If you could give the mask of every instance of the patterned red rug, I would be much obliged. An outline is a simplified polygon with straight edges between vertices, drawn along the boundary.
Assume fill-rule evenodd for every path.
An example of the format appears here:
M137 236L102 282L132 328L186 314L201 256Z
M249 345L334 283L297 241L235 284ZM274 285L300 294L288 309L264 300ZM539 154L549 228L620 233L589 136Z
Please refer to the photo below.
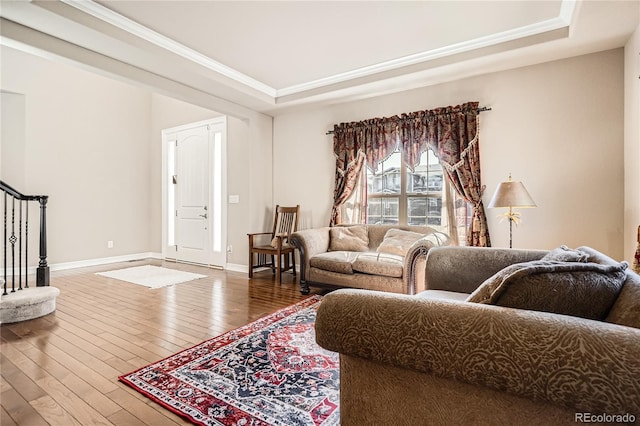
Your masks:
M320 348L315 342L314 325L316 310L321 300L321 296L312 296L296 304L278 311L240 328L234 330L118 378L123 382L172 411L196 424L207 425L339 425L339 366L338 355Z

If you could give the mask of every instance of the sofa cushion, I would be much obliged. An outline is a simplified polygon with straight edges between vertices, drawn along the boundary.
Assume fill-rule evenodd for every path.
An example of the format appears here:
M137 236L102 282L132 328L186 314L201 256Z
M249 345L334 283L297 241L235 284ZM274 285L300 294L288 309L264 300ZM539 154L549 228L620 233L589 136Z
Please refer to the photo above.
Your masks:
M356 226L342 227L334 227L330 228L330 238L329 251L346 251L363 252L369 250L369 242L367 228L363 225L354 225Z
M353 274L352 262L353 263L359 253L347 251L334 251L332 252L327 252L315 255L309 259L309 266L328 271L345 274Z
M625 280L625 270L628 266L627 261L614 265L604 265L593 263L563 262L552 262L540 260L510 265L488 279L470 295L467 301L523 309L556 313L598 320L603 320L608 314L618 295Z
M563 245L550 251L540 260L556 261L565 262L584 262L582 263L588 262L589 254L585 252L578 249L571 249L565 245Z
M381 253L360 253L353 262L352 267L355 272L391 277L399 278L403 276L403 269L404 261L403 257L391 254Z

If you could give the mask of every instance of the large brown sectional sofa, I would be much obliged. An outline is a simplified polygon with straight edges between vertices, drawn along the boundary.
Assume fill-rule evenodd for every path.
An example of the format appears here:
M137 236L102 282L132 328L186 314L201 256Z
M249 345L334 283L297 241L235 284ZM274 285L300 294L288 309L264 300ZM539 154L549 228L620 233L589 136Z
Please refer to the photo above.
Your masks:
M414 296L352 289L339 290L326 295L317 312L316 339L323 348L340 353L341 424L345 426L378 424L411 425L495 425L500 424L573 425L577 423L638 423L640 419L640 277L606 255L585 246L575 250L587 256L578 263L542 258L558 251L516 250L448 246L430 249L426 263L426 290ZM538 310L526 309L528 303Z
M338 288L344 287L376 290L397 293L412 294L424 290L424 267L426 260L426 255L430 248L449 244L449 236L426 226L374 225L349 225L308 229L293 233L290 238L290 243L299 250L301 270L300 286L302 294L308 294L311 286Z

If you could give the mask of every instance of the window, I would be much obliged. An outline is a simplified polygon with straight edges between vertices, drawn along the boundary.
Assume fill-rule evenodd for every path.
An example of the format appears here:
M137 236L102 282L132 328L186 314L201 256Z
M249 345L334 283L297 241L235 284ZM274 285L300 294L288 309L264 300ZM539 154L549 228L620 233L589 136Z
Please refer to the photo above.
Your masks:
M447 183L440 163L433 151L429 150L422 154L419 165L412 171L405 165L400 151L396 151L379 165L376 171L366 169L367 195L367 224L392 224L429 226L451 235L457 233L459 242L464 245L466 228L470 220L471 210L467 203L455 195Z

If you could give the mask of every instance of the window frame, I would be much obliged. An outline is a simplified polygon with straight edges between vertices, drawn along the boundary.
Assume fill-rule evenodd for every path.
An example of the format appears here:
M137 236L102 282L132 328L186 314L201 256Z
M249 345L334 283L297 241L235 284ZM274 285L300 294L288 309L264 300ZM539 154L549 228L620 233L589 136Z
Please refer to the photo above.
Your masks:
M440 169L440 173L433 173L436 175L440 174L442 177L442 183L438 191L429 190L429 171L430 163L427 161L427 170L426 187L424 192L408 191L408 178L410 170L405 163L403 150L396 149L393 154L400 153L400 165L398 169L400 177L399 192L384 193L384 189L380 192L372 193L367 189L365 204L366 218L365 223L371 224L369 207L375 201L380 200L381 206L381 210L380 214L374 217L379 217L382 224L395 224L403 226L410 225L409 208L409 199L425 199L425 215L426 223L416 224L410 224L413 226L423 226L442 227L442 213L444 190L444 172L438 159L437 164ZM398 205L397 210L397 223L384 222L385 214L383 206L385 200L397 200ZM369 188L369 182L370 176L373 181L380 180L384 181L385 175L384 165L388 158L378 164L379 173L372 172L370 168L365 166L367 188ZM438 200L440 205L439 224L429 223L429 199ZM398 174L391 168L386 172L389 174ZM429 155L437 159L433 152L430 150ZM384 188L384 184L380 187Z

